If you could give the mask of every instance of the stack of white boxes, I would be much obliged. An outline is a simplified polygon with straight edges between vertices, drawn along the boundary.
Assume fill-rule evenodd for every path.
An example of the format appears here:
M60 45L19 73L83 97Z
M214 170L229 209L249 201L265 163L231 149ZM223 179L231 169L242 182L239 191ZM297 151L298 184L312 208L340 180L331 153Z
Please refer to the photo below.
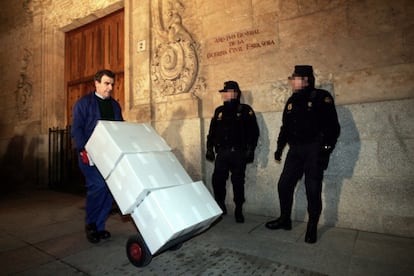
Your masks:
M162 137L148 124L108 121L99 121L85 147L90 157L104 178L120 209L123 214L130 214L144 239L151 253L154 254L167 243L184 235L199 233L207 228L223 213L205 186L201 181L193 182Z

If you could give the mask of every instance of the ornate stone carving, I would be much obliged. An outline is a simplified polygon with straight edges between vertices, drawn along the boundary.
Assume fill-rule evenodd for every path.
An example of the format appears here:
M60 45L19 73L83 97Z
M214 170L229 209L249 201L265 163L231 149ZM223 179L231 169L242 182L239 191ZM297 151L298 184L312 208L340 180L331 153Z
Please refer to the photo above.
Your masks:
M290 96L291 96L292 92L291 86L289 84L286 80L279 80L271 84L270 94L272 95L272 102L274 106L278 109L282 109ZM319 72L315 70L314 74L315 76L315 87L320 89L324 89L330 92L334 96L333 78L332 74L324 75Z
M283 108L287 100L291 94L291 90L289 85L288 85L287 81L283 80L284 81L280 80L273 83L272 84L271 90L272 100L273 104L277 106L279 110L280 109L284 109Z
M198 71L198 59L196 49L196 44L189 33L183 25L180 13L184 8L181 2L177 1L168 1L167 22L166 27L164 27L164 17L162 14L162 0L158 0L156 6L156 17L154 30L156 34L154 51L152 63L152 79L154 87L163 95L171 95L188 92L194 84Z
M20 72L20 76L17 84L17 88L15 91L16 99L17 113L19 120L28 120L31 114L32 104L32 84L27 75L27 69L29 61L32 57L32 53L26 49L22 61L22 67Z
M315 87L329 91L332 95L334 97L335 97L334 84L333 75L332 73L324 74L319 71L318 69L314 70L315 80Z

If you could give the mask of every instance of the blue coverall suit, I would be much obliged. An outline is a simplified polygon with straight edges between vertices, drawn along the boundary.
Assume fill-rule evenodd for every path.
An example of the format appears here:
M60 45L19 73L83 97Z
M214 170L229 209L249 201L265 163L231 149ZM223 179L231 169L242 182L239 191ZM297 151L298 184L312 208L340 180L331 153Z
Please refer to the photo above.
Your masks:
M86 199L86 216L85 220L86 224L90 224L95 223L98 231L105 230L105 222L111 210L113 201L112 196L103 177L95 166L90 166L83 163L80 154L78 154L78 161L80 169L85 177L87 190ZM97 121L102 119L97 96L95 95L95 91L93 91L79 99L75 104L73 110L73 118L71 132L77 151L80 152L84 150L85 145L90 137L97 123ZM113 110L114 118L115 121L123 121L121 108L118 102L112 98L110 98Z

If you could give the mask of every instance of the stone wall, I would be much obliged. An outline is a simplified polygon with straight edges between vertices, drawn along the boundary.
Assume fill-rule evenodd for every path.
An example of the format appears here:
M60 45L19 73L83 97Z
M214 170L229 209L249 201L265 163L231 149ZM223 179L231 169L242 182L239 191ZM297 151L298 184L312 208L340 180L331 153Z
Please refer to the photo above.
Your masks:
M206 133L215 107L222 103L218 92L224 81L231 79L238 81L243 92L243 101L253 106L257 114L261 132L255 163L248 166L246 188L246 212L275 216L278 212L276 184L282 167L272 160L281 118L281 111L290 92L287 79L295 64L312 64L316 72L317 85L330 91L335 98L342 127L342 133L325 178L323 224L409 236L414 236L413 210L413 183L414 129L413 124L414 72L414 4L409 0L322 0L314 1L276 0L176 1L159 0L91 1L69 0L29 1L17 0L0 4L1 80L4 85L1 92L3 117L0 121L0 154L7 181L2 183L2 190L21 182L44 187L47 180L47 131L50 126L66 126L64 79L64 33L121 8L125 9L125 112L127 121L151 122L172 147L180 161L195 180L203 179L210 188L212 165L204 159ZM302 183L295 198L295 219L306 220L306 202ZM228 203L232 202L230 185ZM20 174L22 166L27 174Z

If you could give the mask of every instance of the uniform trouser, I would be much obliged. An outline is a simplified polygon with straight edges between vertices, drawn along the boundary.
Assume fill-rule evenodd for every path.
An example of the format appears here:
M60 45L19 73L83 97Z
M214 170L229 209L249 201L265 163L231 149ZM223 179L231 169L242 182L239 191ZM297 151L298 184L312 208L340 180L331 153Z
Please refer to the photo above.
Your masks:
M283 170L278 183L278 188L281 216L285 218L290 218L292 210L293 198L296 184L304 173L305 179L305 184L307 201L308 203L307 208L310 221L318 221L322 208L322 202L321 198L323 173L324 170L319 161L320 155L320 147L319 143L311 143L307 144L295 145L290 146L285 162Z
M214 171L212 177L212 183L214 192L215 200L219 203L224 203L226 195L226 182L229 176L229 173L231 173L231 180L233 187L233 200L237 206L241 206L245 200L244 192L245 174L246 165L244 152L240 150L220 149L218 152L216 157Z
M95 223L98 231L105 230L105 223L108 216L112 208L113 199L104 179L96 167L97 166L91 166L84 164L79 157L79 165L82 172L85 177L87 190L86 197L86 212L85 223L90 224Z

